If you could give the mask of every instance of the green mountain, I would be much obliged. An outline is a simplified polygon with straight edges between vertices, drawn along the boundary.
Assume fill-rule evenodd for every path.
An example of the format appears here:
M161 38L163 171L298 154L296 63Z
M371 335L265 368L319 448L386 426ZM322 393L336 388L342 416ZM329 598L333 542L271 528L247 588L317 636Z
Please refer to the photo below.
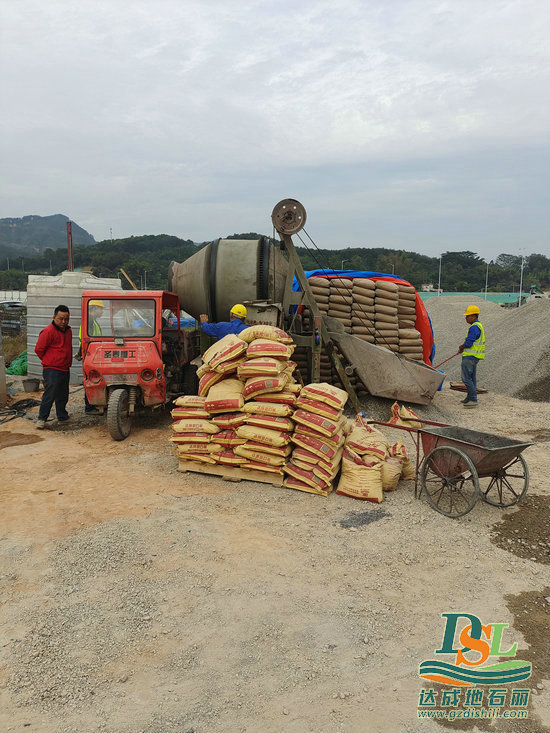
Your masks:
M49 216L44 216L31 215L20 218L6 218L0 219L0 254L13 257L40 254L47 248L55 249L67 246L66 222L70 219L65 215L57 214ZM73 222L72 226L73 246L80 245L87 246L95 244L93 236Z

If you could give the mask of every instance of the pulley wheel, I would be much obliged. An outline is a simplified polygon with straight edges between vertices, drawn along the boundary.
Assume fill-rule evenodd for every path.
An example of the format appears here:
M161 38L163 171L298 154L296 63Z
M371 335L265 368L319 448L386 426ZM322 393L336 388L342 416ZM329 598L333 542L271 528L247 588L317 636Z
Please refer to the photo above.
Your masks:
M304 207L299 201L292 199L286 199L279 202L274 208L272 214L272 222L277 232L281 234L293 234L298 232L304 227L306 220L306 212Z

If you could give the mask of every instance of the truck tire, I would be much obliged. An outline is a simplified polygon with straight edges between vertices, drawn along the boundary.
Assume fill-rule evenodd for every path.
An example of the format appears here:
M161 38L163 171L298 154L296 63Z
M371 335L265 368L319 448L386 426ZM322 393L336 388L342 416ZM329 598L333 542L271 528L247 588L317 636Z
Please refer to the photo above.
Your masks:
M107 412L107 426L110 434L113 439L119 441L123 440L130 434L131 428L131 417L129 411L129 398L128 391L123 388L117 388L112 391L109 397Z

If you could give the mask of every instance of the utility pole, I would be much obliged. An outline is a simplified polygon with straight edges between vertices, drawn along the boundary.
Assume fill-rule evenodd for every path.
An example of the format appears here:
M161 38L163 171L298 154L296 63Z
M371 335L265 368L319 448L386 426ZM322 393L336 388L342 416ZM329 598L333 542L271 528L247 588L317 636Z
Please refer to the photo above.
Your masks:
M487 300L487 294L488 282L489 266L489 262L487 262L486 274L485 291L485 298L483 299Z
M441 272L442 258L442 254L440 254L439 261L439 266L438 285L438 294L437 292L438 297L440 296L441 284Z
M523 271L524 269L524 260L525 258L523 254L521 258L520 279L519 292L518 303L518 307L521 305L522 295Z

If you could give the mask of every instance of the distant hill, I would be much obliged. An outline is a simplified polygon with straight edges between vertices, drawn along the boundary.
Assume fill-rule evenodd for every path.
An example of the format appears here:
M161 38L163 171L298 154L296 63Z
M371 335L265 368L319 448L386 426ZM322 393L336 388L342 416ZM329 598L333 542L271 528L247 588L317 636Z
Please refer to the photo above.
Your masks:
M66 246L67 241L66 230L66 222L70 219L65 215L58 214L49 216L44 216L31 215L20 218L6 218L0 219L0 253L16 256L40 254L49 248L54 250ZM73 222L72 226L73 244L87 246L95 243L93 236Z

